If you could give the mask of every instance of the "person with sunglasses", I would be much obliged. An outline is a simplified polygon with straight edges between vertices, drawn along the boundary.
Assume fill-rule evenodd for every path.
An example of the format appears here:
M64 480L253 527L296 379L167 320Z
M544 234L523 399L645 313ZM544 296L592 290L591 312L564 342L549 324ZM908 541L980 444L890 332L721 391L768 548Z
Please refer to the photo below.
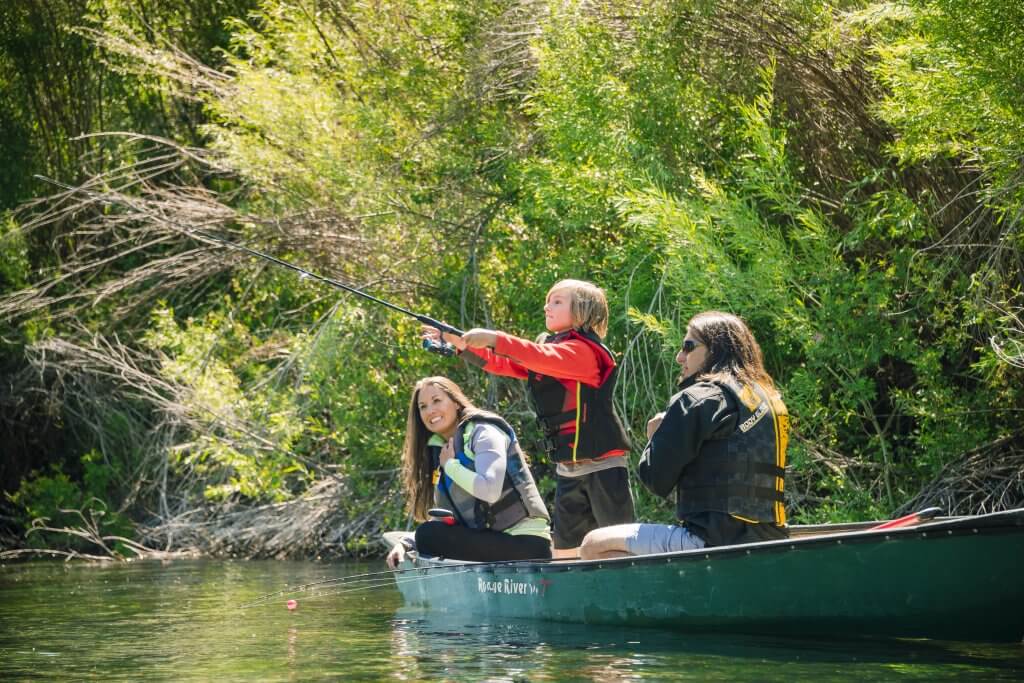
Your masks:
M647 424L648 441L637 468L640 481L655 494L666 498L675 490L677 524L624 524L593 530L585 537L579 554L585 559L669 552L788 538L783 492L790 417L771 378L764 368L762 351L746 324L736 315L709 310L693 317L688 323L685 338L676 359L682 368L678 393L672 397L666 410L653 417Z

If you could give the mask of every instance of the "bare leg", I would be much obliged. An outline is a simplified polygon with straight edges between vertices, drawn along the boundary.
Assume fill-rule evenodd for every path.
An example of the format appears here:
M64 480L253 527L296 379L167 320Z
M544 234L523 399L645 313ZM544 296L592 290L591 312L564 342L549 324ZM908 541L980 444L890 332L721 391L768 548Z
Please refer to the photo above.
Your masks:
M595 529L587 534L580 547L580 558L587 560L627 556L633 554L628 551L626 543L627 535L635 525L619 525Z
M580 548L576 547L577 548L561 549L553 548L552 553L552 558L556 560L563 559L578 559Z

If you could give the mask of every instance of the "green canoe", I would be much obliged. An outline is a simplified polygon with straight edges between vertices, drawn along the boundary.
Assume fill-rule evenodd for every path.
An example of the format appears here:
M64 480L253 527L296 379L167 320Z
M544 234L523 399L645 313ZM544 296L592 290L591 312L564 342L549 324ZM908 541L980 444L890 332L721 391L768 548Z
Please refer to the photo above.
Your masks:
M984 515L943 519L909 528L871 530L875 523L792 527L790 540L597 561L472 563L413 557L395 576L406 604L487 619L521 618L625 626L652 626L685 630L845 637L856 636L922 637L981 641L1021 641L1024 636L1024 509Z

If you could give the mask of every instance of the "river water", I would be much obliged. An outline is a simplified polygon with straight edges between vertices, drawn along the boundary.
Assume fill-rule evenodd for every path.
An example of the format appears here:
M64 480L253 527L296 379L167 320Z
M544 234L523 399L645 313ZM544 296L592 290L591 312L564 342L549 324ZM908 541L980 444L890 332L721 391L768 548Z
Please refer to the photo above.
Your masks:
M701 636L648 629L616 629L534 622L488 623L469 615L442 617L405 607L393 584L353 592L323 584L318 591L287 592L250 607L242 607L260 596L294 586L383 570L383 563L329 563L258 561L173 561L100 565L35 562L0 565L0 680L261 681L370 680L532 681L733 680L781 681L950 680L1024 680L1024 648L1020 645L867 640L850 642L731 636ZM291 597L299 603L293 611L286 607Z

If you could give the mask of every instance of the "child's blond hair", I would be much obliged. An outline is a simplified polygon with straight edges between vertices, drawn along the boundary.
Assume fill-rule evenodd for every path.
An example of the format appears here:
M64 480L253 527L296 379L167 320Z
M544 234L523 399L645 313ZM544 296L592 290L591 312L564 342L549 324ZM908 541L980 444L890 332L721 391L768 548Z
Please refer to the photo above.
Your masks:
M547 298L554 292L560 290L567 290L571 296L571 304L570 308L573 327L579 329L590 330L603 339L607 333L609 312L606 296L603 290L592 283L573 279L564 279L554 284L548 291Z

